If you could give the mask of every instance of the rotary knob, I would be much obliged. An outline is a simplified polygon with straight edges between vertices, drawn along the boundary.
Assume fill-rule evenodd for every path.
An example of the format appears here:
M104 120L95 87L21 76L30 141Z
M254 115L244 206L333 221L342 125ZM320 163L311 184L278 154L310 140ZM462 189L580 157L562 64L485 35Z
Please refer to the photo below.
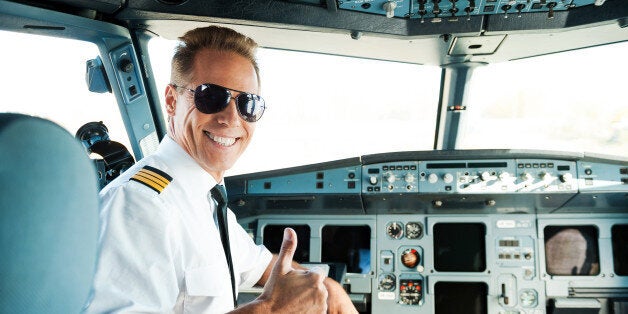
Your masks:
M128 59L122 59L119 63L119 69L122 71L126 73L130 73L133 71L134 67L133 63Z
M491 174L487 171L485 171L480 174L480 179L483 181L489 181L491 178Z
M524 173L521 174L521 180L525 182L527 182L533 180L533 176L529 173L524 172Z
M541 180L545 182L549 182L553 180L554 179L550 173L544 172L540 174Z
M566 183L572 180L572 178L573 178L571 173L566 173L561 175L560 176L560 181L564 183Z
M404 176L404 179L407 183L411 183L415 181L415 177L412 173L408 173Z
M438 176L434 173L432 173L428 175L428 182L434 184L432 183L436 183L438 180Z
M369 181L370 184L372 185L376 185L378 182L378 178L375 176L370 176Z
M443 181L448 184L449 183L453 182L454 177L453 176L451 173L447 173L443 175Z
M510 178L510 174L507 172L504 172L500 173L498 177L500 181L508 181Z
M385 179L390 183L394 183L396 179L396 177L392 172L388 172L384 174Z

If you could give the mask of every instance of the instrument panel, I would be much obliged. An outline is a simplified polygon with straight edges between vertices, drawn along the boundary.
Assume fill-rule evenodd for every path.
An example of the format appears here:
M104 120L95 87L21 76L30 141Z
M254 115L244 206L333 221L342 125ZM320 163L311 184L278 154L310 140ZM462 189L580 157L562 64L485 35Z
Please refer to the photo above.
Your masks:
M575 313L625 313L628 304L628 160L606 157L531 151L434 151L430 152L407 152L366 156L327 163L226 178L231 208L258 244L264 244L272 251L279 251L282 228L291 227L296 230L300 248L295 255L301 263L325 263L342 266L334 270L334 276L347 290L361 313Z

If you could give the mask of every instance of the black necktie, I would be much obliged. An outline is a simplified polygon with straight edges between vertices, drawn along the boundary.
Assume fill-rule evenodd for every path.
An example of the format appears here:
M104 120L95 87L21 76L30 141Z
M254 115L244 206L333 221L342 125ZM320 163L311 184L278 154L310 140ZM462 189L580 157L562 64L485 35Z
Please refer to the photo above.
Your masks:
M222 243L230 273L234 307L237 307L237 301L235 287L235 280L232 260L230 248L228 228L227 209L227 195L224 186L217 184L210 191L213 199L217 201L217 207L216 209L218 225Z

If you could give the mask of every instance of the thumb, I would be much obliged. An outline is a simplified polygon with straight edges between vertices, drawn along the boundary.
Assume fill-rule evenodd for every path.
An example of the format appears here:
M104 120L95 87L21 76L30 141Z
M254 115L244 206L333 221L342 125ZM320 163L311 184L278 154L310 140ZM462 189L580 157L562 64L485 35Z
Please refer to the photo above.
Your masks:
M297 240L296 233L293 229L289 228L284 228L284 235L282 245L276 262L273 269L273 272L283 275L289 272L293 269L292 264L293 256L296 250L297 246Z

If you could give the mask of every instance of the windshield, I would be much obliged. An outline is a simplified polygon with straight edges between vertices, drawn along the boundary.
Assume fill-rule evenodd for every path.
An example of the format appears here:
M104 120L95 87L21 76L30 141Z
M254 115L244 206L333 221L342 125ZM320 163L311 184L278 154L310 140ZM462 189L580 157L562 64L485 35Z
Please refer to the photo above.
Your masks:
M258 124L255 137L248 149L228 175L268 170L371 154L400 151L429 150L433 148L441 69L437 67L261 48L258 54L262 80L262 95L267 101L268 109ZM628 151L628 104L623 94L625 81L620 78L628 67L628 42L482 66L474 70L468 97L468 109L461 129L459 149L530 149L593 153L625 156ZM162 90L169 81L169 64L175 42L154 38L149 46L158 87Z
M624 156L628 156L628 106L625 74L628 69L628 42L620 43L508 62L487 65L476 69L473 75L468 102L467 115L460 148L515 148L587 152Z
M228 175L268 170L341 159L382 152L417 150L431 150L434 139L440 77L440 67L427 66L271 49L260 49L257 54L261 70L262 95L266 100L268 108L256 127L255 136L247 150ZM162 91L169 82L170 70L170 60L175 42L161 39L152 39L149 48L158 88Z

